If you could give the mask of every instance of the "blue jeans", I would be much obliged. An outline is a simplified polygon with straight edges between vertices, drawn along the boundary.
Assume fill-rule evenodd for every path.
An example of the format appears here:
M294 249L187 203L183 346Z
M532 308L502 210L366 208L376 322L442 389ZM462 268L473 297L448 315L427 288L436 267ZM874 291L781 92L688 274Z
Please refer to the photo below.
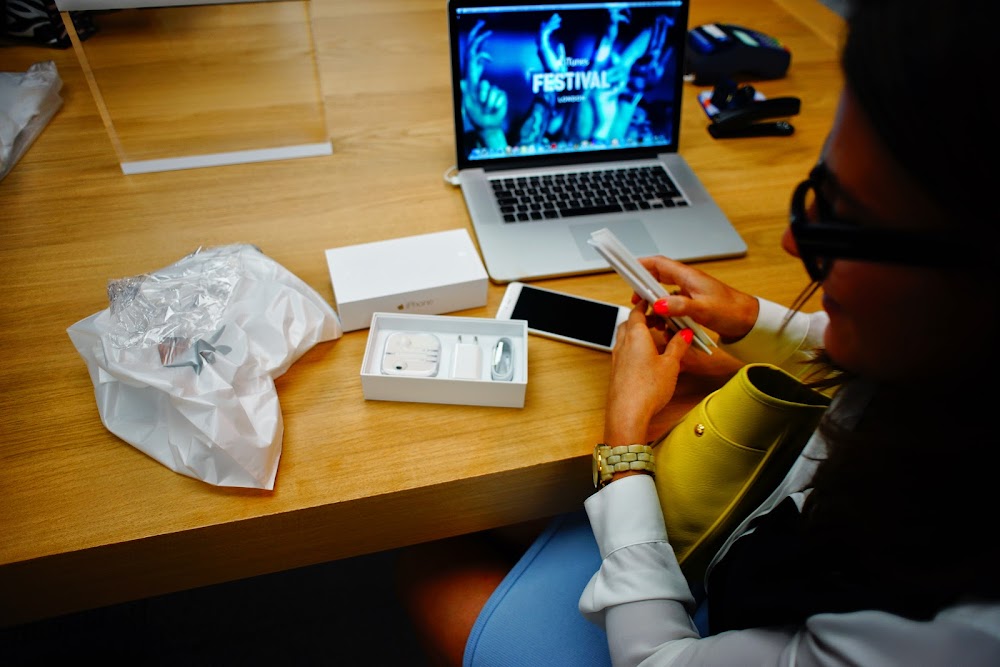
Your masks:
M487 602L476 621L466 645L463 664L467 667L512 667L572 665L576 667L607 667L611 664L605 631L584 619L578 609L578 602L584 588L601 564L600 554L585 512L580 511L555 517L507 575Z

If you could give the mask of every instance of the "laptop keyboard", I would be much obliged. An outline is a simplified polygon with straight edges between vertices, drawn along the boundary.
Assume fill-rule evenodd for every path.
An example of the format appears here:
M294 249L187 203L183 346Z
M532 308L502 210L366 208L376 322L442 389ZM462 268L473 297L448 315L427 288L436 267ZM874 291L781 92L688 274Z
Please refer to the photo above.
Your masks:
M649 166L498 179L492 181L492 187L506 223L574 217L583 215L678 207L688 204L662 166Z

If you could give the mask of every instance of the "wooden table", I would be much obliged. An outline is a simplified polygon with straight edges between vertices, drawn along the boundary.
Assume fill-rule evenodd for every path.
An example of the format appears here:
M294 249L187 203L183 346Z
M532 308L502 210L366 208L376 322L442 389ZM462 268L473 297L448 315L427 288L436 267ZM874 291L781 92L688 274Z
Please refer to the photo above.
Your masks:
M252 242L334 302L323 252L326 248L470 226L460 191L444 182L441 174L454 163L444 0L313 0L316 45L334 153L330 156L124 177L73 52L28 47L0 48L0 71L24 71L32 62L55 59L64 82L64 107L0 186L0 275L4 289L0 318L0 624L7 626L93 607L337 559L541 517L576 508L590 492L590 452L600 435L610 358L605 354L532 336L526 405L519 409L364 401L359 376L366 330L315 347L276 382L286 429L275 491L220 488L174 473L108 432L100 422L90 378L65 330L69 325L107 307L106 281L164 267L200 246ZM794 52L788 77L756 85L767 96L796 95L803 99L792 137L715 141L709 136L691 84L684 102L681 149L750 246L746 258L705 263L700 266L735 286L789 304L807 280L800 263L779 248L791 191L814 163L832 118L840 82L836 59L841 20L815 0L695 0L690 25L716 20L745 24L776 36ZM617 275L610 273L544 281L545 286L626 304L631 292ZM493 317L504 287L490 285L487 306L456 315ZM383 462L368 469L345 465L357 452L370 452ZM685 405L696 399L704 388L688 385Z

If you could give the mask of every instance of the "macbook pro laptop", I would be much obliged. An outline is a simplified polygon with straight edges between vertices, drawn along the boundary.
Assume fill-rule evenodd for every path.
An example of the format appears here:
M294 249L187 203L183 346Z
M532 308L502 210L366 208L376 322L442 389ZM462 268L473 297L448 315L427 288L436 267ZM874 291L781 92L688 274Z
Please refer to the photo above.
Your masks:
M662 254L685 262L745 255L746 244L678 151L688 0L547 3L518 0L449 0L449 25L458 179L489 276L496 283L607 271L610 265L586 242L593 231L607 226L637 257Z

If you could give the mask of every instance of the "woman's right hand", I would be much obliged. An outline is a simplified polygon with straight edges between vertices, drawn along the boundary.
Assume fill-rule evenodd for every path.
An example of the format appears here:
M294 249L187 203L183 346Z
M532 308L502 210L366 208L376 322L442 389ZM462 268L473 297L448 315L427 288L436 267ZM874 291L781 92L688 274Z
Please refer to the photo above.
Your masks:
M666 317L687 317L719 334L723 342L733 342L745 336L756 322L759 311L759 303L757 298L734 288L698 269L662 256L642 257L639 262L647 268L658 281L665 285L676 285L681 291L666 298L668 310ZM639 301L638 295L633 295L633 304Z

